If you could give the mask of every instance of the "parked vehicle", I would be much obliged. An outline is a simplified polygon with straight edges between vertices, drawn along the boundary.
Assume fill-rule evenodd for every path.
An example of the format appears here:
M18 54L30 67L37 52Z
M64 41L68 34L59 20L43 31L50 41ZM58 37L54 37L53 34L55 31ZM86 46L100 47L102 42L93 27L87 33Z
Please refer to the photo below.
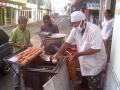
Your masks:
M5 30L0 29L0 75L4 75L8 73L10 70L11 69L9 63L3 60L3 58L11 54L12 54L12 49L8 42L9 38L9 36L3 31Z

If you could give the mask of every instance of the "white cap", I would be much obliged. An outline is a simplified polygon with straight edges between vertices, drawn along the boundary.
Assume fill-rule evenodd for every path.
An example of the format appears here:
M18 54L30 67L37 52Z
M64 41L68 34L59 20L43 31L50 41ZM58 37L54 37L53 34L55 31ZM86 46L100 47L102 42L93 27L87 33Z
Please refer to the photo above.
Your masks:
M75 22L83 20L87 19L86 18L84 13L80 11L76 11L72 13L71 16L71 22Z

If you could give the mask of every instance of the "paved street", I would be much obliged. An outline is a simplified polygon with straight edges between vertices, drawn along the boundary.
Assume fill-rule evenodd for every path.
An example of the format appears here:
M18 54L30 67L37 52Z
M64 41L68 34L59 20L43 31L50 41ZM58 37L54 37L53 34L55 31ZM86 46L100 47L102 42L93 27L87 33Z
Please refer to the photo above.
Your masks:
M35 48L36 47L40 47L40 37L37 35L36 34L38 31L39 33L41 22L37 23L30 24L29 23L28 28L30 28L31 36L31 41ZM55 23L58 24L59 29L61 33L69 33L70 31L70 27L68 17L64 18L62 17L60 17L56 19ZM11 73L9 75L2 77L0 77L0 90L13 90L10 77L12 76ZM12 27L5 27L3 28L9 35L11 31L14 27L14 26Z
M3 77L0 77L0 90L13 90L11 82L11 71L10 74Z

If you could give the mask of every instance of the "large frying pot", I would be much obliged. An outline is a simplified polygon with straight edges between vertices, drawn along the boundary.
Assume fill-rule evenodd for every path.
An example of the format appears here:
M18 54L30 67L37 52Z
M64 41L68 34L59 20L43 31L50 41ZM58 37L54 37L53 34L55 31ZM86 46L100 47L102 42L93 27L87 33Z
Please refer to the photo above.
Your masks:
M55 34L51 34L51 35L46 37L44 40L44 45L45 51L46 53L51 55L56 53L57 51L61 46L64 42L65 40L66 34L57 33Z

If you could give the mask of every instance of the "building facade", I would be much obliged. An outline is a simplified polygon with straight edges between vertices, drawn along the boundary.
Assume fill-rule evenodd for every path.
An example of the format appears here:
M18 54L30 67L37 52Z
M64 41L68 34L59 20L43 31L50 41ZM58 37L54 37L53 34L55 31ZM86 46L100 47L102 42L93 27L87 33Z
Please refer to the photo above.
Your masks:
M100 0L88 0L87 5L88 10L89 8L89 20L95 24L98 24L99 22L99 18L100 4Z
M104 20L103 11L107 9L111 9L114 14L115 10L116 0L100 0L100 6L99 19L100 21Z
M42 20L44 14L45 15L46 14L51 15L51 0L38 0L38 4L37 7L38 5L37 15L37 19L38 21Z
M3 0L1 1L0 2L0 25L14 24L16 24L16 21L18 17L16 16L18 16L17 13L20 9L21 11L24 5L25 7L25 5L27 1L25 0Z
M32 22L36 22L41 20L44 14L50 14L51 10L51 4L50 0L1 0L0 3L0 25L1 25L17 24L18 22L18 16L26 16L28 18L28 22L30 23Z

